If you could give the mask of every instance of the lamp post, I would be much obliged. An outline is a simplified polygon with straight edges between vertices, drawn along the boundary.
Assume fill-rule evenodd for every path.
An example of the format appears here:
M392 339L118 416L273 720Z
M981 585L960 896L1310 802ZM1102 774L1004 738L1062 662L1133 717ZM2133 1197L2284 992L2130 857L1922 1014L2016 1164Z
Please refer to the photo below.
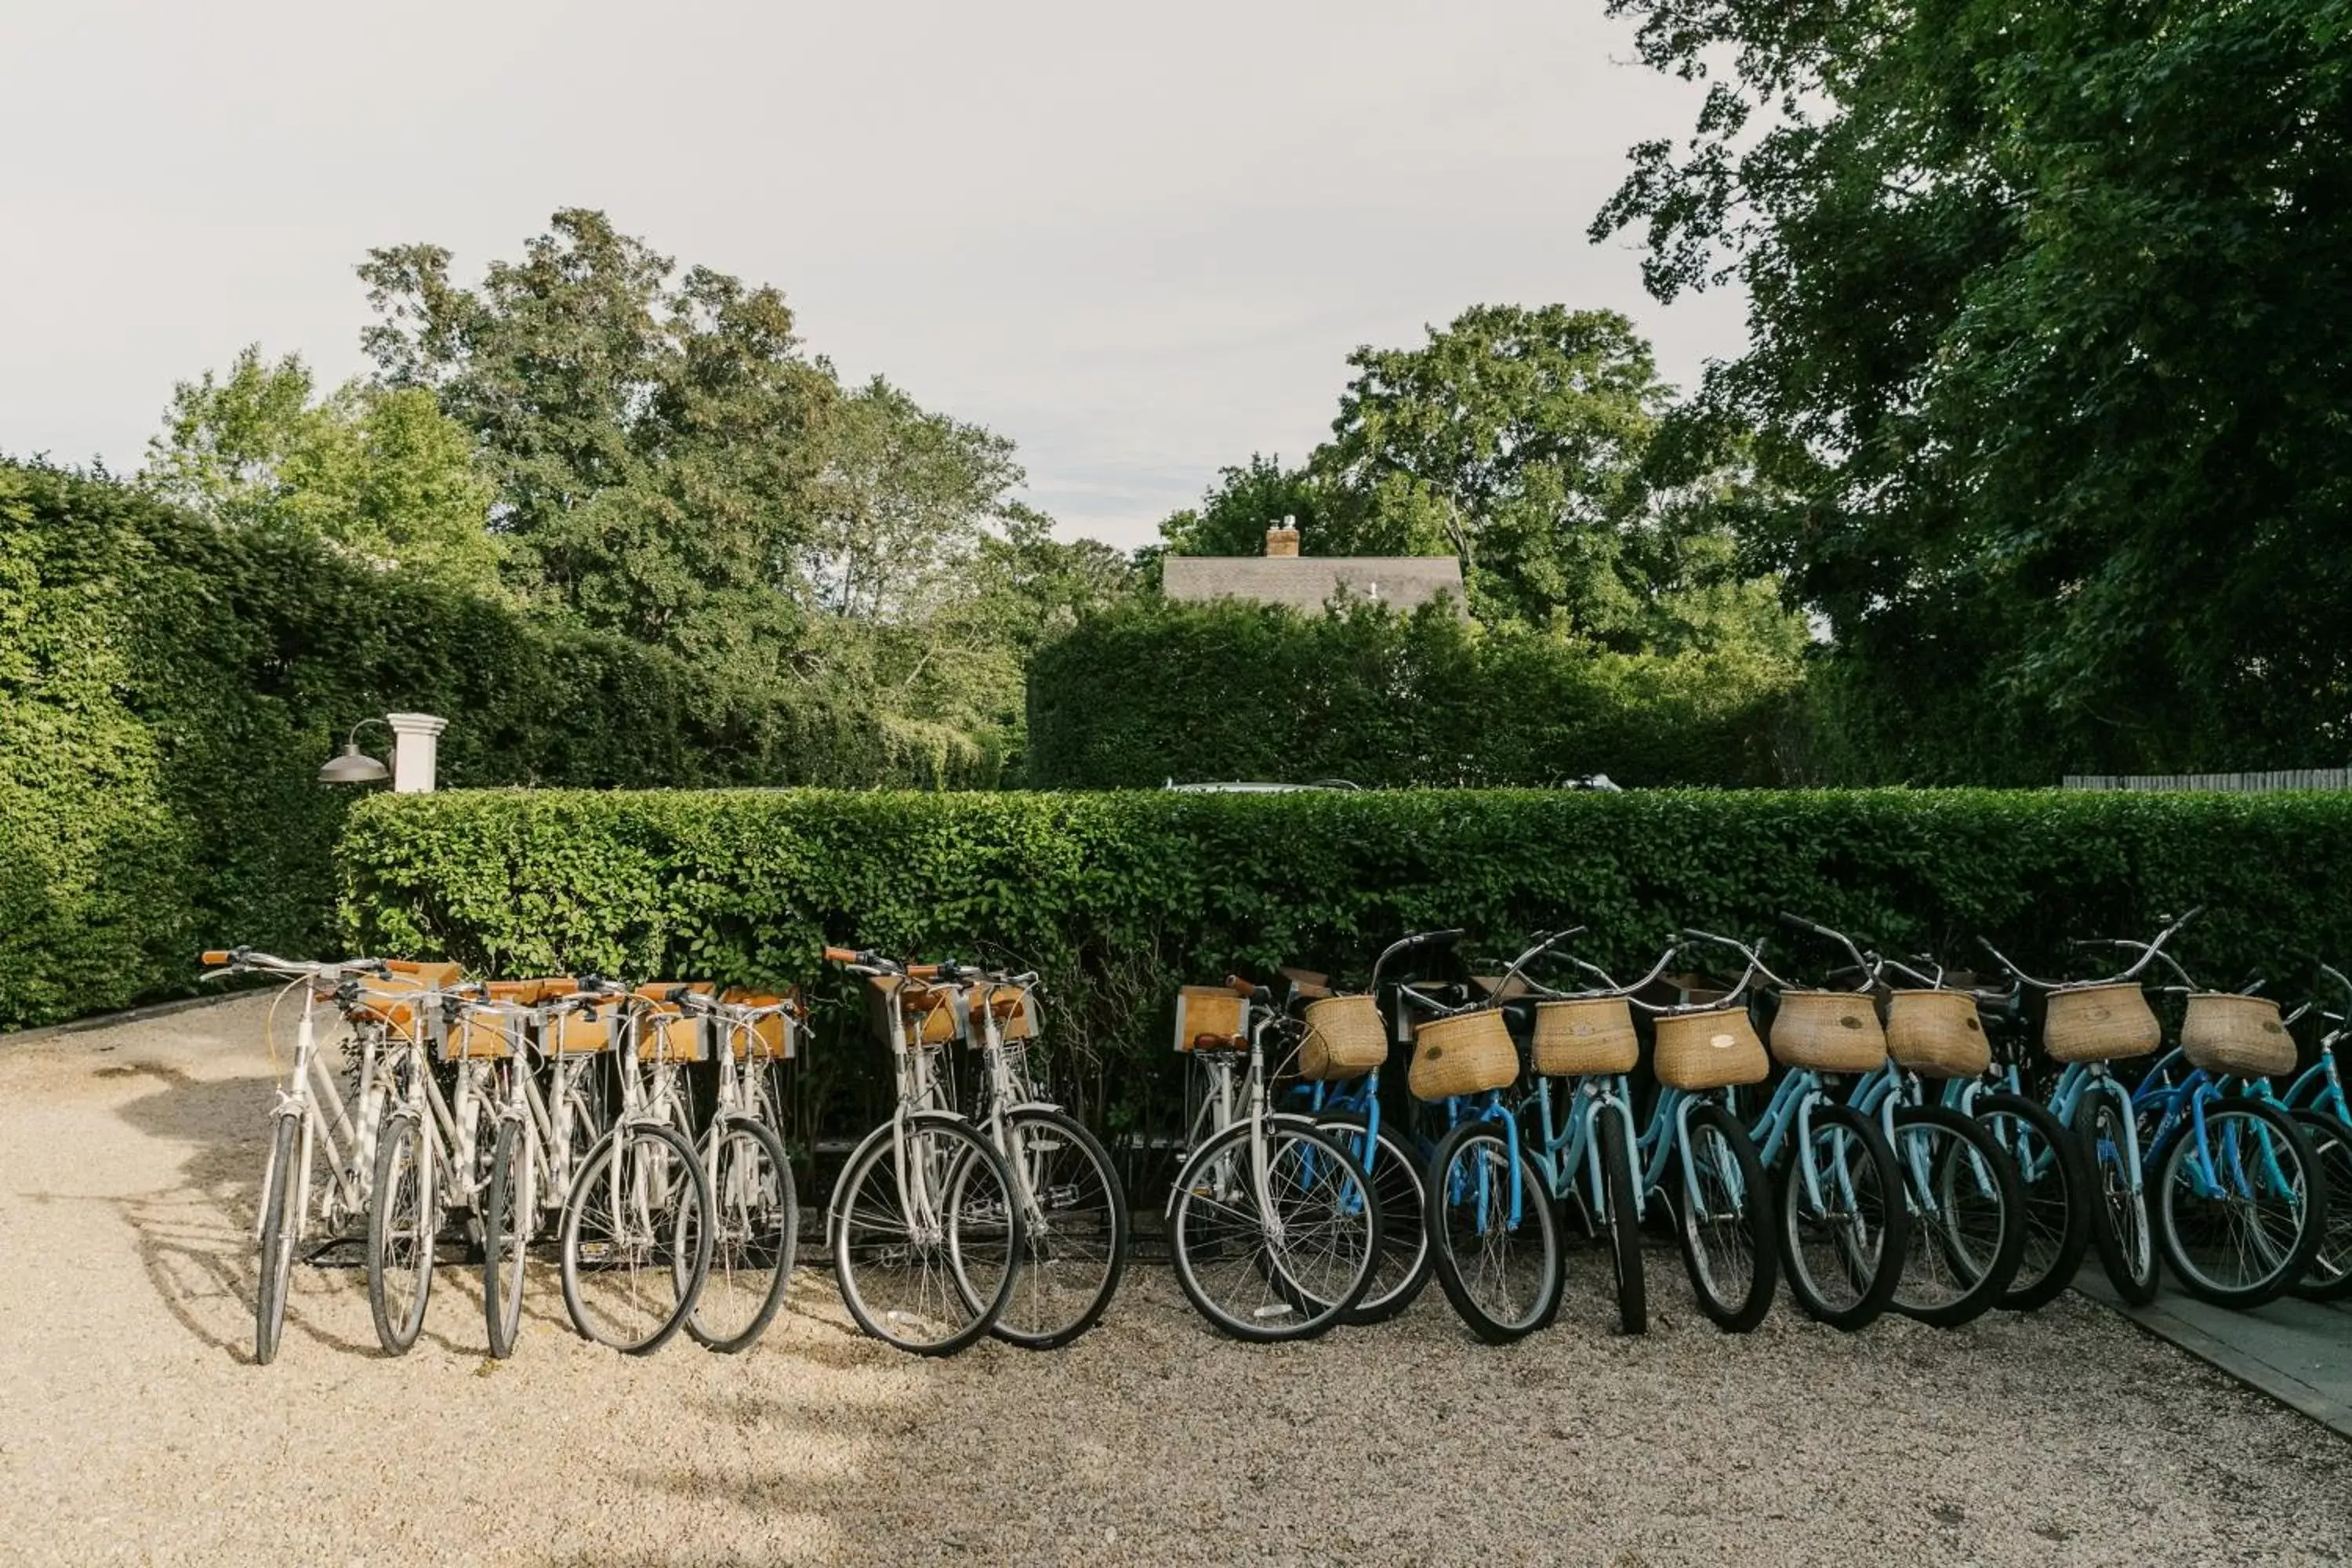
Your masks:
M352 728L341 752L319 769L318 782L334 784L377 783L390 777L394 793L430 793L436 788L437 763L437 737L446 727L446 720L431 714L396 713L364 719ZM394 747L392 766L359 751L356 732L371 724L384 726L394 734Z
M341 752L320 767L316 777L319 783L335 784L354 784L379 782L391 775L384 763L361 752L356 742L357 731L370 724L384 725L386 721L379 718L368 718L352 727Z

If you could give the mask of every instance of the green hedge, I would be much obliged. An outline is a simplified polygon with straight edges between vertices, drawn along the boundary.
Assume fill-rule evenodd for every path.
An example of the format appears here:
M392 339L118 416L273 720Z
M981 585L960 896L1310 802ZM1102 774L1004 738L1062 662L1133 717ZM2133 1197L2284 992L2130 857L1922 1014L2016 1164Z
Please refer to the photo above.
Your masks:
M1038 787L1150 787L1168 781L1347 779L1364 785L1545 785L1601 772L1625 784L1767 785L1783 780L1778 752L1800 676L1798 665L1747 651L1628 656L1535 635L1480 630L1436 605L1406 616L1362 604L1331 615L1304 616L1276 606L1142 600L1083 620L1033 659L1028 684L1028 781Z
M452 721L441 742L442 776L457 784L938 784L994 781L995 760L910 739L821 697L793 704L716 686L674 658L343 559L313 543L217 531L111 481L39 467L0 464L0 1028L39 1023L186 988L198 948L234 940L299 952L323 945L332 927L331 847L355 792L317 785L313 774L351 724L388 710L431 710ZM380 756L388 739L379 727L362 738Z
M1000 960L1042 971L1061 1091L1109 1126L1160 1125L1170 1089L1169 1006L1175 985L1293 963L1360 978L1377 948L1409 929L1465 925L1489 953L1571 920L1593 928L1588 949L1630 971L1680 923L1766 935L1783 907L1859 930L1896 950L1966 952L1979 931L2053 969L2066 935L2137 933L2192 902L2211 907L2181 948L2185 960L2216 983L2309 951L2352 952L2352 796L2220 796L1889 790L1853 792L1383 792L1251 795L1124 792L929 795L813 791L616 794L495 792L372 799L352 815L339 851L350 942L370 952L454 957L495 973L589 970L633 977L683 973L764 985L819 980L822 942L855 942L908 955ZM836 1127L878 1116L883 1087L843 1005L813 1055Z

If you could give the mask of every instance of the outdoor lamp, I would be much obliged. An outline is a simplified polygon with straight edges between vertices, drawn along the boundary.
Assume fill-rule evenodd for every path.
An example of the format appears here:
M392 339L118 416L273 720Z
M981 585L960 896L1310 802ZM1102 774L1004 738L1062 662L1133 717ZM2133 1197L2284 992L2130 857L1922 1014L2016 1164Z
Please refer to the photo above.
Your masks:
M383 763L363 753L359 750L355 738L358 730L370 723L383 724L386 721L370 717L355 724L348 734L341 752L321 766L317 774L318 782L324 784L361 784L383 781L389 776L389 771Z

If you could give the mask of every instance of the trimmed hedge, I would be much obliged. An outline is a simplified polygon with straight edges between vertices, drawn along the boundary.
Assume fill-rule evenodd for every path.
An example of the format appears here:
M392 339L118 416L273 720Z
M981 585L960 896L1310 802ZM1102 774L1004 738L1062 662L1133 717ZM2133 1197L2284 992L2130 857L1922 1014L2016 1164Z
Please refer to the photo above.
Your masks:
M995 760L927 746L821 696L793 703L715 685L676 658L617 638L543 623L508 606L350 561L310 542L215 530L106 479L0 462L0 1028L38 1023L189 989L194 952L234 940L295 952L325 946L332 930L331 847L356 791L317 785L313 775L351 724L388 710L431 710L452 720L441 743L442 774L457 784L939 784L994 781ZM381 756L388 737L374 728L362 741Z
M1028 781L1036 787L1151 787L1171 781L1347 779L1363 785L1542 786L1601 772L1626 785L1769 785L1784 781L1778 751L1801 675L1799 665L1748 651L1629 656L1530 634L1486 630L1463 623L1443 605L1405 616L1360 603L1318 616L1233 601L1195 605L1147 598L1085 619L1034 657L1028 681Z
M1487 953L1506 952L1527 931L1575 921L1593 928L1581 948L1631 972L1681 923L1763 935L1784 907L1866 933L1894 950L1969 953L1975 933L1991 934L2022 962L2060 969L2065 936L2143 933L2166 911L2209 905L2180 949L2192 972L2224 984L2311 951L2352 954L2352 796L2210 795L1888 790L1848 792L1395 792L1258 795L1124 792L931 795L812 791L619 794L491 792L372 798L352 814L339 851L349 942L368 952L452 957L497 974L587 970L634 977L679 973L766 985L820 981L820 944L852 942L910 956L998 960L1042 971L1059 1091L1111 1128L1162 1125L1171 1088L1169 1010L1176 985L1292 963L1360 979L1379 947L1409 929L1465 925ZM839 985L813 1058L821 1110L836 1131L871 1125L888 1092Z

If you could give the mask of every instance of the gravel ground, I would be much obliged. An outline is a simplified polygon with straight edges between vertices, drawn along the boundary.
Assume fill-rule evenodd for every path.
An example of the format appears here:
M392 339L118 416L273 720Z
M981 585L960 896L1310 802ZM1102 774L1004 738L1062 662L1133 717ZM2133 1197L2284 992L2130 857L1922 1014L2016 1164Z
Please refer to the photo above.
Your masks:
M404 1360L378 1354L358 1271L300 1268L283 1350L270 1368L249 1365L253 1262L249 1236L270 1082L255 999L0 1048L0 1558L31 1561L709 1563L1213 1563L2336 1562L2352 1553L2352 1447L2080 1300L1948 1334L1890 1320L1856 1337L1812 1328L1784 1306L1753 1336L1724 1337L1694 1312L1675 1256L1652 1254L1654 1331L1639 1341L1610 1333L1598 1259L1581 1272L1557 1328L1504 1351L1471 1342L1435 1292L1397 1322L1301 1346L1246 1348L1213 1336L1159 1266L1136 1268L1103 1326L1068 1351L1037 1356L987 1343L949 1363L917 1362L855 1334L821 1270L803 1269L789 1308L754 1352L725 1359L678 1345L636 1363L574 1340L551 1279L539 1281L517 1357L484 1359L478 1279L453 1268L439 1276L425 1339Z

